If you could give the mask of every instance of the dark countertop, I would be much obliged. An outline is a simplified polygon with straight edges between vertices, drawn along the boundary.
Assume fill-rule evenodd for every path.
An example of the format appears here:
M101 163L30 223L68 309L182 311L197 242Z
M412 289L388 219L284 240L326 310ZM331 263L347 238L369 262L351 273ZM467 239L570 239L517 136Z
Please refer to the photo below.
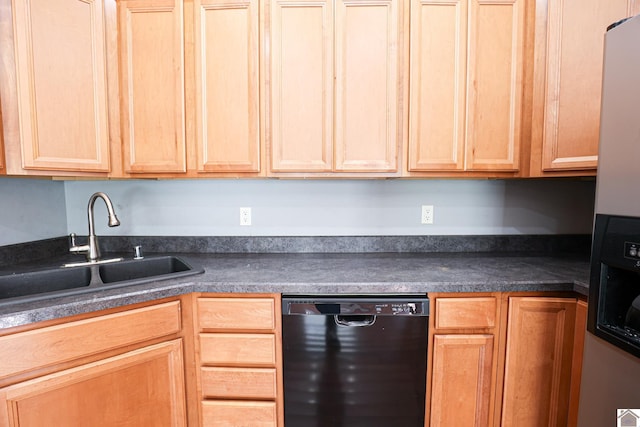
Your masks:
M574 291L585 296L588 292L589 272L588 258L574 256L491 253L292 253L264 254L179 254L185 260L203 266L206 272L198 275L110 289L100 289L75 295L25 302L5 300L0 302L0 329L147 301L194 292L271 293L296 294L421 294L429 292L563 291ZM60 265L60 259L49 261L54 265Z

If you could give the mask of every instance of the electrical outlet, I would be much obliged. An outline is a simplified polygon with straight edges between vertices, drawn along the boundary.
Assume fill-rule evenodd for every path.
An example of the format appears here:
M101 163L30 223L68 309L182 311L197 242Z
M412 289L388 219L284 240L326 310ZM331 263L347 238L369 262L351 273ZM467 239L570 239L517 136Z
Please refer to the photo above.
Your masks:
M241 207L240 210L240 225L243 226L250 226L251 224L251 208L249 207Z
M432 205L422 205L421 218L421 223L424 224L433 224L434 220L434 206Z

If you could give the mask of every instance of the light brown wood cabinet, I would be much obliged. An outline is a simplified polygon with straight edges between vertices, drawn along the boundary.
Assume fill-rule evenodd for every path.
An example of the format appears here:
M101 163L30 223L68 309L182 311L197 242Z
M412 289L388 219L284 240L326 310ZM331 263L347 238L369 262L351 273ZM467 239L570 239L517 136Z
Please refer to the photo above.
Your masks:
M598 152L604 37L607 26L625 17L640 13L640 0L588 0L577 2L557 0L537 0L533 112L533 128L531 147L531 176L560 175L595 175Z
M501 425L565 427L571 425L569 419L575 423L576 415L569 410L576 411L579 389L581 358L584 329L576 330L577 325L584 328L586 316L586 306L579 304L574 298L528 297L511 297L509 301L504 378Z
M429 371L428 416L431 427L456 425L475 426L576 426L577 408L586 317L586 303L571 297L559 297L531 294L496 293L492 294L430 294L432 309Z
M134 176L171 176L194 177L230 173L255 175L260 172L260 94L259 1L197 0L192 3L181 0L126 0L119 2L119 40L123 166L123 174Z
M396 173L398 169L398 154L403 135L403 117L402 94L405 78L404 72L405 14L405 1L312 0L273 0L271 4L268 29L269 49L269 91L267 96L269 111L270 172L275 175L286 173Z
M196 363L200 394L201 426L231 426L238 427L247 426L274 427L283 425L281 354L281 312L279 295L258 295L254 294L214 295L197 296L195 303L197 340Z
M13 175L106 175L110 170L109 131L107 88L107 40L103 0L62 0L54 2L42 2L2 1L0 5L0 54L3 65L0 69L0 94L7 173Z
M447 172L452 176L456 172L518 172L522 135L526 31L532 22L530 1L524 0L493 1L477 0L411 0L410 78L409 107L408 172L418 174L424 172Z
M121 111L123 164L125 173L186 173L186 133L184 72L184 15L183 0L126 0L118 2L119 52L121 75Z
M493 413L496 390L500 310L501 306L499 297L495 295L459 298L446 296L448 294L438 294L431 297L433 325L429 334L432 338L429 364L431 372L430 376L428 413L431 427L460 425L469 426L493 426Z
M87 425L186 426L186 405L184 380L183 343L179 335L181 328L180 301L171 301L152 305L50 325L0 337L0 418L0 426Z

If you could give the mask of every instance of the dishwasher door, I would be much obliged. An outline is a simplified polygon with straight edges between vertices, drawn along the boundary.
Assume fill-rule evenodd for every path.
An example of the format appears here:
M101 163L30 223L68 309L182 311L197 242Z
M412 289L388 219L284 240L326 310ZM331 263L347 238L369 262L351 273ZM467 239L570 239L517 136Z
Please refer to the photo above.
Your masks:
M429 300L424 296L394 298L390 297L360 297L344 298L283 296L283 354L285 427L387 427L391 426L424 427Z

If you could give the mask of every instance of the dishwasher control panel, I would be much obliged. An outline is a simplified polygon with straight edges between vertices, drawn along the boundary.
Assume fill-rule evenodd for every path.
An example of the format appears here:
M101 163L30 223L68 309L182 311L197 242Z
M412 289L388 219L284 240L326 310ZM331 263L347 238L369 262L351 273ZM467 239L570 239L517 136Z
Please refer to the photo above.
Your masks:
M372 298L346 298L302 296L290 297L286 296L282 298L283 315L366 315L389 316L429 316L429 301L427 297L405 298L380 297Z

